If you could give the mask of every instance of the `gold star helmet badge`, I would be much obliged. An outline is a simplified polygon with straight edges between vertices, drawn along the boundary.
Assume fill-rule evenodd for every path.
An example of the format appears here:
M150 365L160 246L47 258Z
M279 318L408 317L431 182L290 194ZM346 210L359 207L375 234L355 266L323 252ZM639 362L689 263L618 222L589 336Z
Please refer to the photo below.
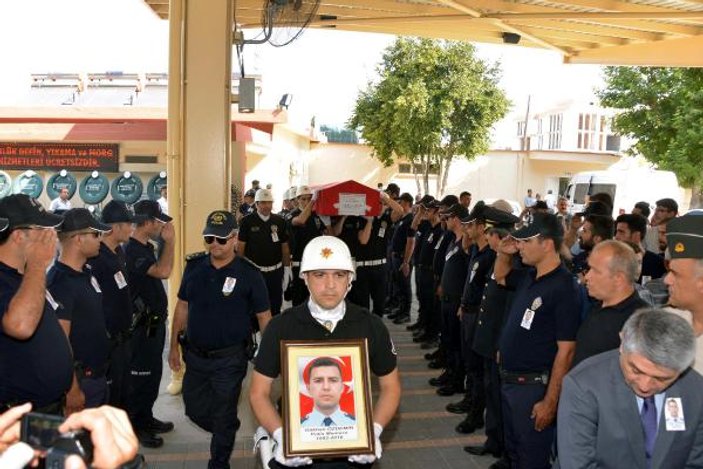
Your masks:
M333 251L329 248L323 248L321 252L321 256L326 259L328 259L333 253Z
M674 248L674 251L678 253L681 253L685 251L685 246L683 245L684 244L680 242L676 244Z

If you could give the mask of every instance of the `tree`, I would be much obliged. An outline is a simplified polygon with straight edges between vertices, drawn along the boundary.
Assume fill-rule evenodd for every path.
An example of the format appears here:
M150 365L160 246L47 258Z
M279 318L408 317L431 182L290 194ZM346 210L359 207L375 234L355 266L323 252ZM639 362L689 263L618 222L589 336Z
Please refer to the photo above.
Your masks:
M695 68L615 67L607 67L605 71L606 85L598 93L603 105L623 110L614 119L614 128L620 133L637 140L630 152L634 154L639 154L662 169L674 171L681 185L692 188L691 208L701 206L703 199L703 69Z
M474 48L470 43L409 38L400 38L385 50L382 61L378 68L379 78L376 83L370 83L359 95L349 123L373 149L373 155L388 167L400 158L410 163L414 173L421 172L424 192L429 194L429 173L438 171L436 194L442 195L452 160L459 155L470 160L488 150L491 127L508 112L509 103L504 93L498 86L500 71L498 65L490 65L476 58Z

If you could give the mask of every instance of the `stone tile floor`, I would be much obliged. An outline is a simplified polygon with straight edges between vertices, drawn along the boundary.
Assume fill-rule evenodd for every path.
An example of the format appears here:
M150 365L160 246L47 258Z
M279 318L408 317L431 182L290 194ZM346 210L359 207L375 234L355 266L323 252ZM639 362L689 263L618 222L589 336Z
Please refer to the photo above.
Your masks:
M448 413L444 409L447 403L459 400L462 396L438 397L426 381L439 373L427 368L423 350L411 340L411 333L406 331L405 325L397 326L386 320L397 348L403 391L399 413L382 435L383 457L374 467L381 469L417 469L429 467L436 469L460 468L464 469L487 468L496 460L489 456L479 457L466 454L462 447L468 444L480 444L485 438L481 432L468 436L455 433L454 428L463 417ZM199 429L184 416L182 396L172 396L164 390L171 377L166 362L160 394L155 407L155 415L162 420L174 421L176 429L172 432L164 435L165 445L157 450L143 449L150 468L167 469L206 469L209 456L209 434ZM242 423L238 433L231 463L232 469L245 469L262 467L252 452L252 436L257 426L245 397L248 393L248 380L244 384L239 409L239 416Z

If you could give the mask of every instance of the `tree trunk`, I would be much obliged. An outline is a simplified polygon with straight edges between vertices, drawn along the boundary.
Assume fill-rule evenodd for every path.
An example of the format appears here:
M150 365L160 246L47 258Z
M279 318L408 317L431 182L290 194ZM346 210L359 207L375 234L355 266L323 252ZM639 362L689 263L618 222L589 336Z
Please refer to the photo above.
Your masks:
M417 171L417 165L415 160L411 159L410 161L412 174L413 174L416 185L417 190L418 194L421 191L420 176Z
M691 188L691 196L689 209L703 208L703 187L699 184L694 184Z
M443 174L441 174L441 180L438 176L438 193L443 194L446 185L451 164L453 157L453 151L449 150L443 158L444 166L443 170Z
M423 184L424 194L428 194L429 192L429 173L431 168L431 164L430 163L431 159L430 155L425 155L424 157L423 155L424 165Z

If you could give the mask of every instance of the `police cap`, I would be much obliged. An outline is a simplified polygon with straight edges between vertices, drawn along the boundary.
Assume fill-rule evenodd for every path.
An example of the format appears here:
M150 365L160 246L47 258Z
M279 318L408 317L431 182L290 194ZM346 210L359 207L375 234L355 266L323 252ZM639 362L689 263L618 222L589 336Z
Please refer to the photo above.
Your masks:
M214 236L218 238L228 238L232 233L234 231L238 229L237 221L232 213L224 210L216 210L208 215L205 227L202 234L205 236Z
M703 215L698 215L689 214L684 216L675 218L668 222L666 235L668 248L670 255L672 259L681 258L686 258L703 259Z
M519 240L524 240L539 236L544 236L550 238L562 238L564 235L564 231L562 223L559 220L556 215L548 213L539 212L534 214L533 221L530 225L523 227L513 233L512 237Z

